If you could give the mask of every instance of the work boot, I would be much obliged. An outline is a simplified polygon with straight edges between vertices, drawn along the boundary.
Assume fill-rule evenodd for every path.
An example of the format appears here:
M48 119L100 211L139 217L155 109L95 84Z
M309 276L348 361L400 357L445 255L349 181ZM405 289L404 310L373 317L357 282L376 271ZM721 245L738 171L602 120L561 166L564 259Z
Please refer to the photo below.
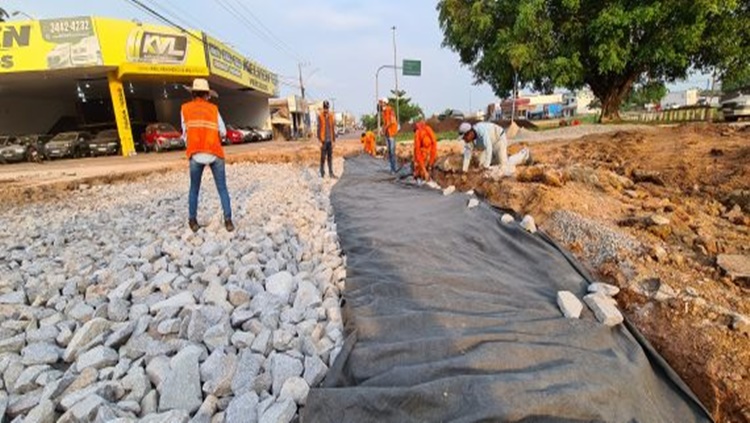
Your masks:
M228 232L233 232L235 229L235 227L231 219L225 219L224 224L225 222L225 227Z
M196 219L190 219L189 222L189 226L191 230L195 233L196 232L200 229L200 225L198 223Z

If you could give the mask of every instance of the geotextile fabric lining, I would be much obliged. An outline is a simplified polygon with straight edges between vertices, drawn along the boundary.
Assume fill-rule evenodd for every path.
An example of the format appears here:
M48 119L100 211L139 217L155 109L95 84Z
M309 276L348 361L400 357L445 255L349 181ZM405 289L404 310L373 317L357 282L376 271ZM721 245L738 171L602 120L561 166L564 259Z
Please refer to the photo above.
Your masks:
M590 280L570 256L542 234L530 235L516 224L502 225L499 212L486 204L470 210L466 207L469 197L461 192L445 197L440 191L401 184L388 174L385 162L369 157L360 156L347 159L343 176L331 192L341 246L348 259L344 310L348 339L322 386L311 390L301 416L302 423L351 422L710 422L708 414L674 373L643 339L625 325L609 328L599 323L587 308L579 320L564 319L556 303L556 292L567 289L582 299Z

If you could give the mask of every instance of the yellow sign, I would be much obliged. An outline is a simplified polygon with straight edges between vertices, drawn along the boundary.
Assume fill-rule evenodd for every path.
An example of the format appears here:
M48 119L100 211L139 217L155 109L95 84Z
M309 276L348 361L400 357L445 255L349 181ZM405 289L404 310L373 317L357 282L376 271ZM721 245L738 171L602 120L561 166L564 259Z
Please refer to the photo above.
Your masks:
M148 25L113 19L95 18L97 32L101 41L104 65L118 67L118 76L137 74L144 75L205 76L209 74L205 57L205 52L200 32L191 31L185 32L162 26Z
M0 23L0 73L49 70L70 68L99 66L103 64L101 50L92 19L88 17L67 18L19 22L6 22Z
M234 82L244 87L253 89L271 96L277 95L278 83L278 76L258 64L247 59L215 38L203 33L203 37L207 52L206 57L210 71L213 74Z

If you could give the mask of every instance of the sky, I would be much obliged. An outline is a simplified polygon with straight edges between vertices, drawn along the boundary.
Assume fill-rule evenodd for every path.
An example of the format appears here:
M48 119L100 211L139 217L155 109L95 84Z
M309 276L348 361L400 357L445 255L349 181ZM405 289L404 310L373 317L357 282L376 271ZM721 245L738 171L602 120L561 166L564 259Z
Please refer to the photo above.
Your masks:
M422 77L399 77L399 87L429 115L451 108L467 112L480 110L496 100L489 85L475 85L471 72L460 64L458 55L441 45L443 37L439 27L435 0L314 0L139 0L170 18L193 29L202 30L230 44L240 52L280 75L282 96L299 92L298 69L301 62L308 99L335 99L335 109L360 115L375 110L375 71L382 65L394 65L392 26L396 27L397 60L414 59L422 61ZM39 19L86 15L92 15L159 23L156 19L126 0L0 0L0 6L9 12L20 11ZM380 97L386 96L395 85L393 69L385 69L380 74ZM698 75L688 80L669 86L672 91L696 86L705 87L707 77Z

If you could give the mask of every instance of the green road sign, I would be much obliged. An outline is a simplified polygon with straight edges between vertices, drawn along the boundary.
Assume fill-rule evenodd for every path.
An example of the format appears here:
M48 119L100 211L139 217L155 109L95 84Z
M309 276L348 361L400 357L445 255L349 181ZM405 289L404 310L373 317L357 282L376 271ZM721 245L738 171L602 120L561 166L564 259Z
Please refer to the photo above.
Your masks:
M421 60L413 60L403 59L403 76L421 76Z

